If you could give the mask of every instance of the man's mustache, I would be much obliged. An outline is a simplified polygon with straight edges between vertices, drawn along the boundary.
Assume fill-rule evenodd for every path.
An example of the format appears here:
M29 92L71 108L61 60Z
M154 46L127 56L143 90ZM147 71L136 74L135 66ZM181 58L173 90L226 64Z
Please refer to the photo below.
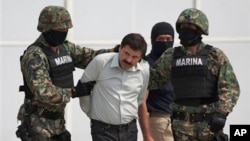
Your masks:
M123 60L123 62L129 65L133 65L131 63L126 61L127 60Z

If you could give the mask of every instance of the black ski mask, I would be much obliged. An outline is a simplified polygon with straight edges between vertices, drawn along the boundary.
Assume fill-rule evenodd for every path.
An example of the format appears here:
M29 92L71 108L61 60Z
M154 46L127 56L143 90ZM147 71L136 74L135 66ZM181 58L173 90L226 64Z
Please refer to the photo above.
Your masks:
M188 47L195 45L201 42L202 38L200 33L197 32L197 30L186 28L180 28L179 32L179 36L180 42L183 46Z
M57 46L61 44L65 41L68 31L60 31L50 30L46 32L43 32L43 35L45 39L48 43L50 45L53 47Z
M173 47L173 43L175 42L171 41L154 41L156 42L152 42L152 49L151 53L152 53L158 57L160 57L165 50L169 48Z
M151 37L152 49L149 55L153 60L155 60L159 58L166 49L173 47L173 41L169 41L165 42L156 41L156 38L160 35L168 34L172 36L172 37L174 41L174 30L172 26L169 23L165 22L160 22L156 24L155 24L152 29L151 33Z

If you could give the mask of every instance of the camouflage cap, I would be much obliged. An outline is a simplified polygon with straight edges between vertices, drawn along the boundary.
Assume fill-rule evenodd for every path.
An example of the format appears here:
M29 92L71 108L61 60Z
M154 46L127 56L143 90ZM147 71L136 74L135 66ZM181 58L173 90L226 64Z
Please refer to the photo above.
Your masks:
M184 9L186 10L182 11L178 18L176 22L176 29L179 34L180 24L185 23L190 23L195 25L199 27L203 33L203 34L208 35L208 29L209 25L208 20L205 14L201 11L197 9L193 8L188 8L190 9Z
M73 26L72 23L70 15L68 11L64 7L58 6L46 6L41 12L39 18L37 29L41 32L45 32L52 29L54 30L63 29L68 29L72 27Z

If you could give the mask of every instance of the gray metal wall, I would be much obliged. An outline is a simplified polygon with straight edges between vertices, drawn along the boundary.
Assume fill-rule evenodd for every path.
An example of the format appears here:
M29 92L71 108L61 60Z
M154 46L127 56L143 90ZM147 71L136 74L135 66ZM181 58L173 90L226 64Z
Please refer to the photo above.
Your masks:
M72 16L74 26L70 31L69 40L85 46L96 48L109 48L120 42L123 36L131 32L139 32L148 40L150 51L150 32L152 27L156 22L163 21L170 22L174 26L177 18L181 11L190 7L197 7L206 13L210 23L209 36L204 36L204 41L217 47L222 49L227 55L233 66L239 81L241 89L241 96L233 112L229 116L224 130L228 133L230 124L250 124L249 84L250 76L250 11L250 4L248 0L202 0L142 0L108 0L104 1L98 0L52 0L1 0L0 3L0 100L0 141L17 141L15 134L17 123L16 117L18 109L23 100L24 94L18 92L18 88L22 81L19 62L19 57L28 44L32 43L40 34L36 29L39 13L44 6L51 5L65 5L69 10ZM91 141L89 119L85 116L80 109L78 99L73 99L67 107L67 128L72 132L72 141ZM80 77L83 70L77 70L74 75L76 82ZM175 45L179 45L178 35L176 34L176 40ZM141 132L139 132L139 141L142 141Z

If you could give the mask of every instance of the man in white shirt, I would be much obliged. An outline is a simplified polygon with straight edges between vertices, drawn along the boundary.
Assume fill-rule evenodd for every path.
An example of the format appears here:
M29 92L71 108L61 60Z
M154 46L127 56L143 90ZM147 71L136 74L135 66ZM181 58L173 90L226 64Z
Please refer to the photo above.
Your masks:
M119 53L106 53L95 57L86 68L79 82L84 83L94 81L96 82L93 88L92 94L90 96L90 107L86 109L86 104L82 102L85 107L82 107L91 120L91 132L93 141L137 141L137 135L138 131L136 121L138 117L138 106L144 101L149 79L149 65L146 60L141 59L145 56L147 45L144 39L140 34L134 33L130 33L123 38L119 49Z

